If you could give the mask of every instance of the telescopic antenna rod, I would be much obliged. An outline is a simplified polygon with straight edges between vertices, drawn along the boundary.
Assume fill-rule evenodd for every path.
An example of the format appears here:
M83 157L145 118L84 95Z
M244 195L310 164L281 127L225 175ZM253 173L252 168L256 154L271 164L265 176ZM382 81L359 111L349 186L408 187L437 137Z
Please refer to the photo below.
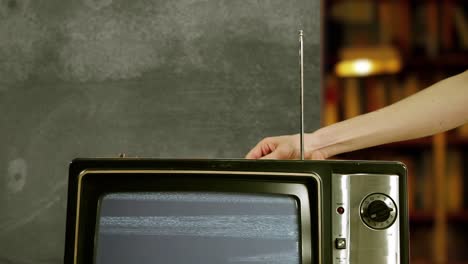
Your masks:
M303 100L304 94L304 77L303 56L303 30L299 30L299 38L300 48L299 52L300 58L300 144L301 160L304 160L304 104Z

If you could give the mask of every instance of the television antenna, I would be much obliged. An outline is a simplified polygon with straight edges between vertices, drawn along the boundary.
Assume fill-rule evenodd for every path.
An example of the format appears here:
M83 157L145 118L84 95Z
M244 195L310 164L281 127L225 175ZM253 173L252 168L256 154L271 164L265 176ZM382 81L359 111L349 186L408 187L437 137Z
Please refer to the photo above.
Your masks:
M303 57L303 30L299 30L299 41L300 47L299 51L300 63L300 150L301 160L304 160L304 104L303 100L304 96L304 78Z

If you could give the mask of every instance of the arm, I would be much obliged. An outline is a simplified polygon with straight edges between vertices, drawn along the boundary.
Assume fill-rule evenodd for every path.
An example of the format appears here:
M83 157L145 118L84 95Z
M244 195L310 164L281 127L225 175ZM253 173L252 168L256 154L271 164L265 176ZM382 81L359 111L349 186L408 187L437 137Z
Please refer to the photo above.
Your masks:
M422 137L451 129L468 122L468 70L458 75L448 78L394 104L375 111L322 128L305 136L305 143L306 159L321 159L330 157L338 154L382 144ZM246 158L267 158L292 159L300 157L298 151L299 143L298 135L266 138L247 154Z

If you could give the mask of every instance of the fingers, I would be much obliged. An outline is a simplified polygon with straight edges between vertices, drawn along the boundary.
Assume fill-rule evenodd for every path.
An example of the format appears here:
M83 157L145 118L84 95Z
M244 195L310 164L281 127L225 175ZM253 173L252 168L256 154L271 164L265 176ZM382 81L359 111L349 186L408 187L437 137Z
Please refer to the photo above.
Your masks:
M300 159L300 152L299 135L286 135L288 136L269 137L262 140L244 157L247 159ZM314 148L309 145L306 145L305 154L305 159L319 160L323 160L329 158L328 152L324 148L320 149ZM308 140L314 140L309 138L305 138Z
M261 153L261 148L257 146L255 147L251 150L250 151L245 157L247 159L257 159L261 157L262 156Z
M291 154L294 152L292 146L288 142L289 137L282 136L277 137L272 137L266 138L261 141L247 154L246 158L249 159L292 159Z
M263 157L263 156L267 155L272 152L276 149L276 144L274 138L266 138L262 140L244 157L247 159L258 159Z

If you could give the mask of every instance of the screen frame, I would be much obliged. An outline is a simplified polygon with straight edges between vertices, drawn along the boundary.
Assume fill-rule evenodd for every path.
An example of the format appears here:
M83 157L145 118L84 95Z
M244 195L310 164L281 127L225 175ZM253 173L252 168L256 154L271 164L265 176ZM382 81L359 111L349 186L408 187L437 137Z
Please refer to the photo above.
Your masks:
M300 259L302 264L321 263L322 255L322 188L321 179L316 173L259 172L239 171L170 170L90 170L83 170L78 176L77 187L74 258L74 263L95 263L95 246L97 246L97 232L100 202L102 197L107 194L114 193L172 191L203 192L218 192L253 194L272 194L293 196L297 201L299 206L298 210L300 221L299 225L300 233ZM81 252L79 256L76 252Z

